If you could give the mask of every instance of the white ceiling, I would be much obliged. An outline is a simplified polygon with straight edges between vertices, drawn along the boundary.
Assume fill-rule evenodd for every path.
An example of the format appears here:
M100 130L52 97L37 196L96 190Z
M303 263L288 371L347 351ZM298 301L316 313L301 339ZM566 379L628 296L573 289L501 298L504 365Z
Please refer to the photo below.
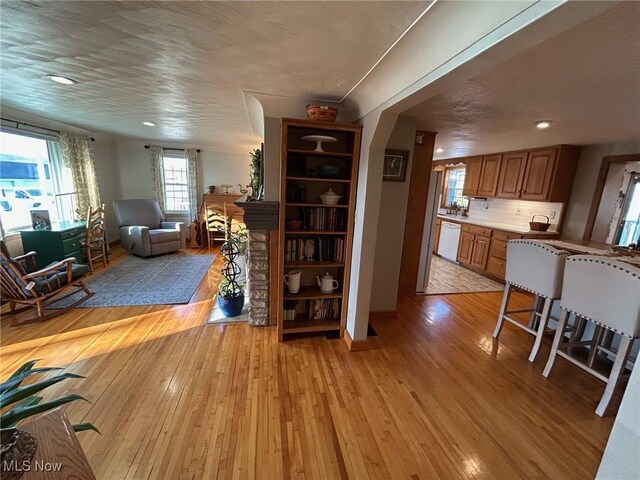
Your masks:
M246 148L260 141L252 132L243 95L243 90L290 97L338 100L358 81L423 10L429 2L146 2L8 1L4 0L0 9L1 99L3 105L89 129L151 140L177 141ZM73 86L58 85L45 78L50 73L65 75L80 82ZM143 121L156 122L156 128L142 126Z
M517 56L463 83L454 86L445 94L438 95L404 113L418 117L418 128L437 132L436 145L446 149L443 153L435 154L434 159L457 157L563 143L582 145L640 139L640 2L631 1L616 6L602 14L532 48ZM548 119L554 120L550 129L536 130L534 122Z

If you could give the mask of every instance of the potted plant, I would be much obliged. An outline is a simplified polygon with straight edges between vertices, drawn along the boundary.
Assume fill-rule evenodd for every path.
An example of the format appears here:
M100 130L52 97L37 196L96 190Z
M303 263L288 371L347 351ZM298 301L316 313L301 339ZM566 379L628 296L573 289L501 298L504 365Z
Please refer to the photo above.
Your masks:
M248 153L251 155L250 174L250 186L252 191L250 198L254 200L261 200L262 193L261 188L262 181L261 177L262 171L262 151L259 149L255 149Z
M70 394L43 403L43 397L35 395L49 387L69 378L84 378L83 376L68 372L57 375L25 385L21 385L25 380L33 378L33 376L62 369L58 367L49 367L33 368L38 360L31 360L22 365L4 382L0 384L0 409L3 413L0 416L2 478L12 479L21 477L22 472L9 469L5 469L5 465L21 465L23 461L30 461L36 451L36 440L30 434L14 427L21 421L29 417L40 414L76 400L87 400L78 394ZM91 430L100 433L96 427L90 423L72 425L75 432Z
M241 269L237 262L239 254L239 249L238 242L232 238L226 241L221 247L220 252L224 259L224 263L221 272L223 279L219 287L217 298L218 306L226 317L234 317L240 314L244 305L245 297L243 288L236 280L241 273Z

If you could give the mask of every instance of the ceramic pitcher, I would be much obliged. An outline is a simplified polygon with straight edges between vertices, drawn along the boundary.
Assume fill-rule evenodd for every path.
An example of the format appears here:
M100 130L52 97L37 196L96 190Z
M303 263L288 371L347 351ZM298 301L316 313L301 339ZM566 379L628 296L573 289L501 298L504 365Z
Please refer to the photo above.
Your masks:
M288 291L293 294L298 293L300 286L300 282L301 278L302 270L293 270L284 275L284 282L288 287Z

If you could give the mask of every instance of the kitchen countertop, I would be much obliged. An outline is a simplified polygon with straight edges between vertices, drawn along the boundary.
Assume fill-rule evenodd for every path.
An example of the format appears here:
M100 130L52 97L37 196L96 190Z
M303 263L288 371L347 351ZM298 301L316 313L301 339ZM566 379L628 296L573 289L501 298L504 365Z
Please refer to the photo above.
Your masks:
M523 234L540 235L550 235L548 236L558 235L558 232L554 231L549 231L543 232L531 230L529 228L488 221L478 220L468 217L463 217L459 215L454 215L438 214L437 217L443 220L450 221L456 223L464 223L495 229L503 231Z

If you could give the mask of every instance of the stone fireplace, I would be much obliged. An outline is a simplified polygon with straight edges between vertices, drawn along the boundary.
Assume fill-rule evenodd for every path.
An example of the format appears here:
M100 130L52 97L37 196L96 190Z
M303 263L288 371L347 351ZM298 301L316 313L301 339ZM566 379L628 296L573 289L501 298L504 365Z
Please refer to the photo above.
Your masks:
M249 307L249 316L248 321L251 326L265 326L271 324L270 318L273 318L276 306L270 304L272 279L276 274L271 268L276 265L276 258L270 258L270 246L275 239L271 235L277 235L279 202L267 201L247 201L239 200L234 203L244 210L244 219L248 232L248 238L246 256L246 265L247 291Z

